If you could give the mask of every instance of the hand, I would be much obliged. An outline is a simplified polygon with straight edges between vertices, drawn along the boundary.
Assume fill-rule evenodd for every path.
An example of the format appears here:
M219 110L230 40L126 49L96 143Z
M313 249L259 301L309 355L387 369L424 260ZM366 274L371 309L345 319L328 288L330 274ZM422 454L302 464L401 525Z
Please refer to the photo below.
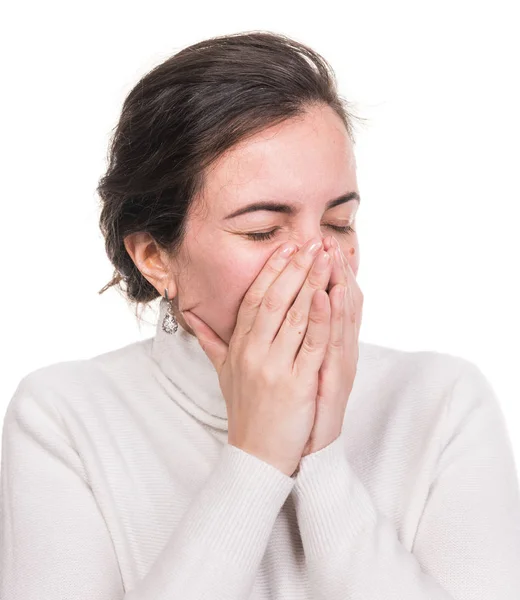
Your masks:
M323 247L335 258L331 275L329 298L331 302L331 325L329 342L324 360L318 375L318 386L315 421L308 441L302 453L302 457L322 449L338 438L341 432L348 399L353 386L359 355L359 332L362 318L363 294L358 285L354 274L337 241L333 238L333 244L328 243ZM340 302L344 285L347 291L342 308ZM339 251L339 258L332 250Z
M242 300L233 334L228 345L205 323L193 313L184 310L183 315L217 371L228 414L228 442L262 459L289 475L294 474L314 422L318 384L318 372L322 365L330 335L330 305L325 289L330 279L332 260L321 249L321 240L311 240L291 258L281 256L278 250L270 257ZM318 258L309 249L313 241L319 241ZM320 258L328 258L320 269Z

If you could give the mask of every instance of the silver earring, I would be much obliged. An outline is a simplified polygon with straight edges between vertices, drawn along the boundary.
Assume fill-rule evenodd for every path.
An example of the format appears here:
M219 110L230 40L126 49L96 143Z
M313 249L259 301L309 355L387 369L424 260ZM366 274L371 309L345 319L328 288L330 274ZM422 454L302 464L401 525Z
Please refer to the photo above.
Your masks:
M173 313L172 306L171 302L168 297L168 292L165 287L165 298L168 303L167 311L164 317L162 324L162 328L166 333L171 334L176 333L178 327L178 323L176 318Z

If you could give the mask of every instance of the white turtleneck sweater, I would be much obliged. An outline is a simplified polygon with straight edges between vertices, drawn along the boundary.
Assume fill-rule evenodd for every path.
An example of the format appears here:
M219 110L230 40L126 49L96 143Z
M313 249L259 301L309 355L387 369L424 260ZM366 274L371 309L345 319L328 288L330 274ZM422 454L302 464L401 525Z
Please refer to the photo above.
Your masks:
M0 600L518 600L520 596L520 497L514 456L503 414L489 382L472 361L432 351L407 352L361 342L358 369L346 411L342 435L323 450L302 458L298 474L292 478L256 457L227 443L227 411L214 368L195 337L181 327L171 336L160 328L166 305L162 299L156 336L86 360L57 363L32 372L21 380L5 414L2 439L0 548L1 553Z

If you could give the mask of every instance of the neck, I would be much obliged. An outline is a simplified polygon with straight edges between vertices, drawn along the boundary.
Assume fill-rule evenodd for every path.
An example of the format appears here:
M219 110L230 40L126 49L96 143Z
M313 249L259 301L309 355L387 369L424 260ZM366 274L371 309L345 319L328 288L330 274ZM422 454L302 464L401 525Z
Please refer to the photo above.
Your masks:
M180 322L176 332L171 334L166 333L162 328L162 323L167 310L168 303L163 297L160 302L159 316L152 345L152 357L159 366L162 372L173 387L171 392L179 399L179 403L194 416L200 420L219 429L227 430L227 408L225 400L221 392L217 373L211 361L204 351L195 335L187 331Z

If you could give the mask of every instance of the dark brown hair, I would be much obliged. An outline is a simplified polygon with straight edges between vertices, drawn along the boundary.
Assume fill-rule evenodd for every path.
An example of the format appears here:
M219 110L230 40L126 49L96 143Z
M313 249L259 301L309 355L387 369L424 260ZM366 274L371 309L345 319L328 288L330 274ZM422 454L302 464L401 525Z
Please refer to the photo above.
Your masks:
M328 104L341 118L353 143L353 119L363 120L350 112L348 102L338 94L333 70L323 57L304 44L281 34L253 31L210 38L183 49L151 70L136 84L124 101L120 118L113 133L108 154L108 168L98 183L97 191L101 199L100 228L104 237L106 252L114 268L113 278L98 292L100 293L117 284L131 302L146 304L160 295L140 272L124 246L124 237L135 232L148 232L159 246L173 254L180 248L185 236L187 218L193 199L203 188L205 171L212 162L233 145L267 127L303 114L309 107L318 104Z

